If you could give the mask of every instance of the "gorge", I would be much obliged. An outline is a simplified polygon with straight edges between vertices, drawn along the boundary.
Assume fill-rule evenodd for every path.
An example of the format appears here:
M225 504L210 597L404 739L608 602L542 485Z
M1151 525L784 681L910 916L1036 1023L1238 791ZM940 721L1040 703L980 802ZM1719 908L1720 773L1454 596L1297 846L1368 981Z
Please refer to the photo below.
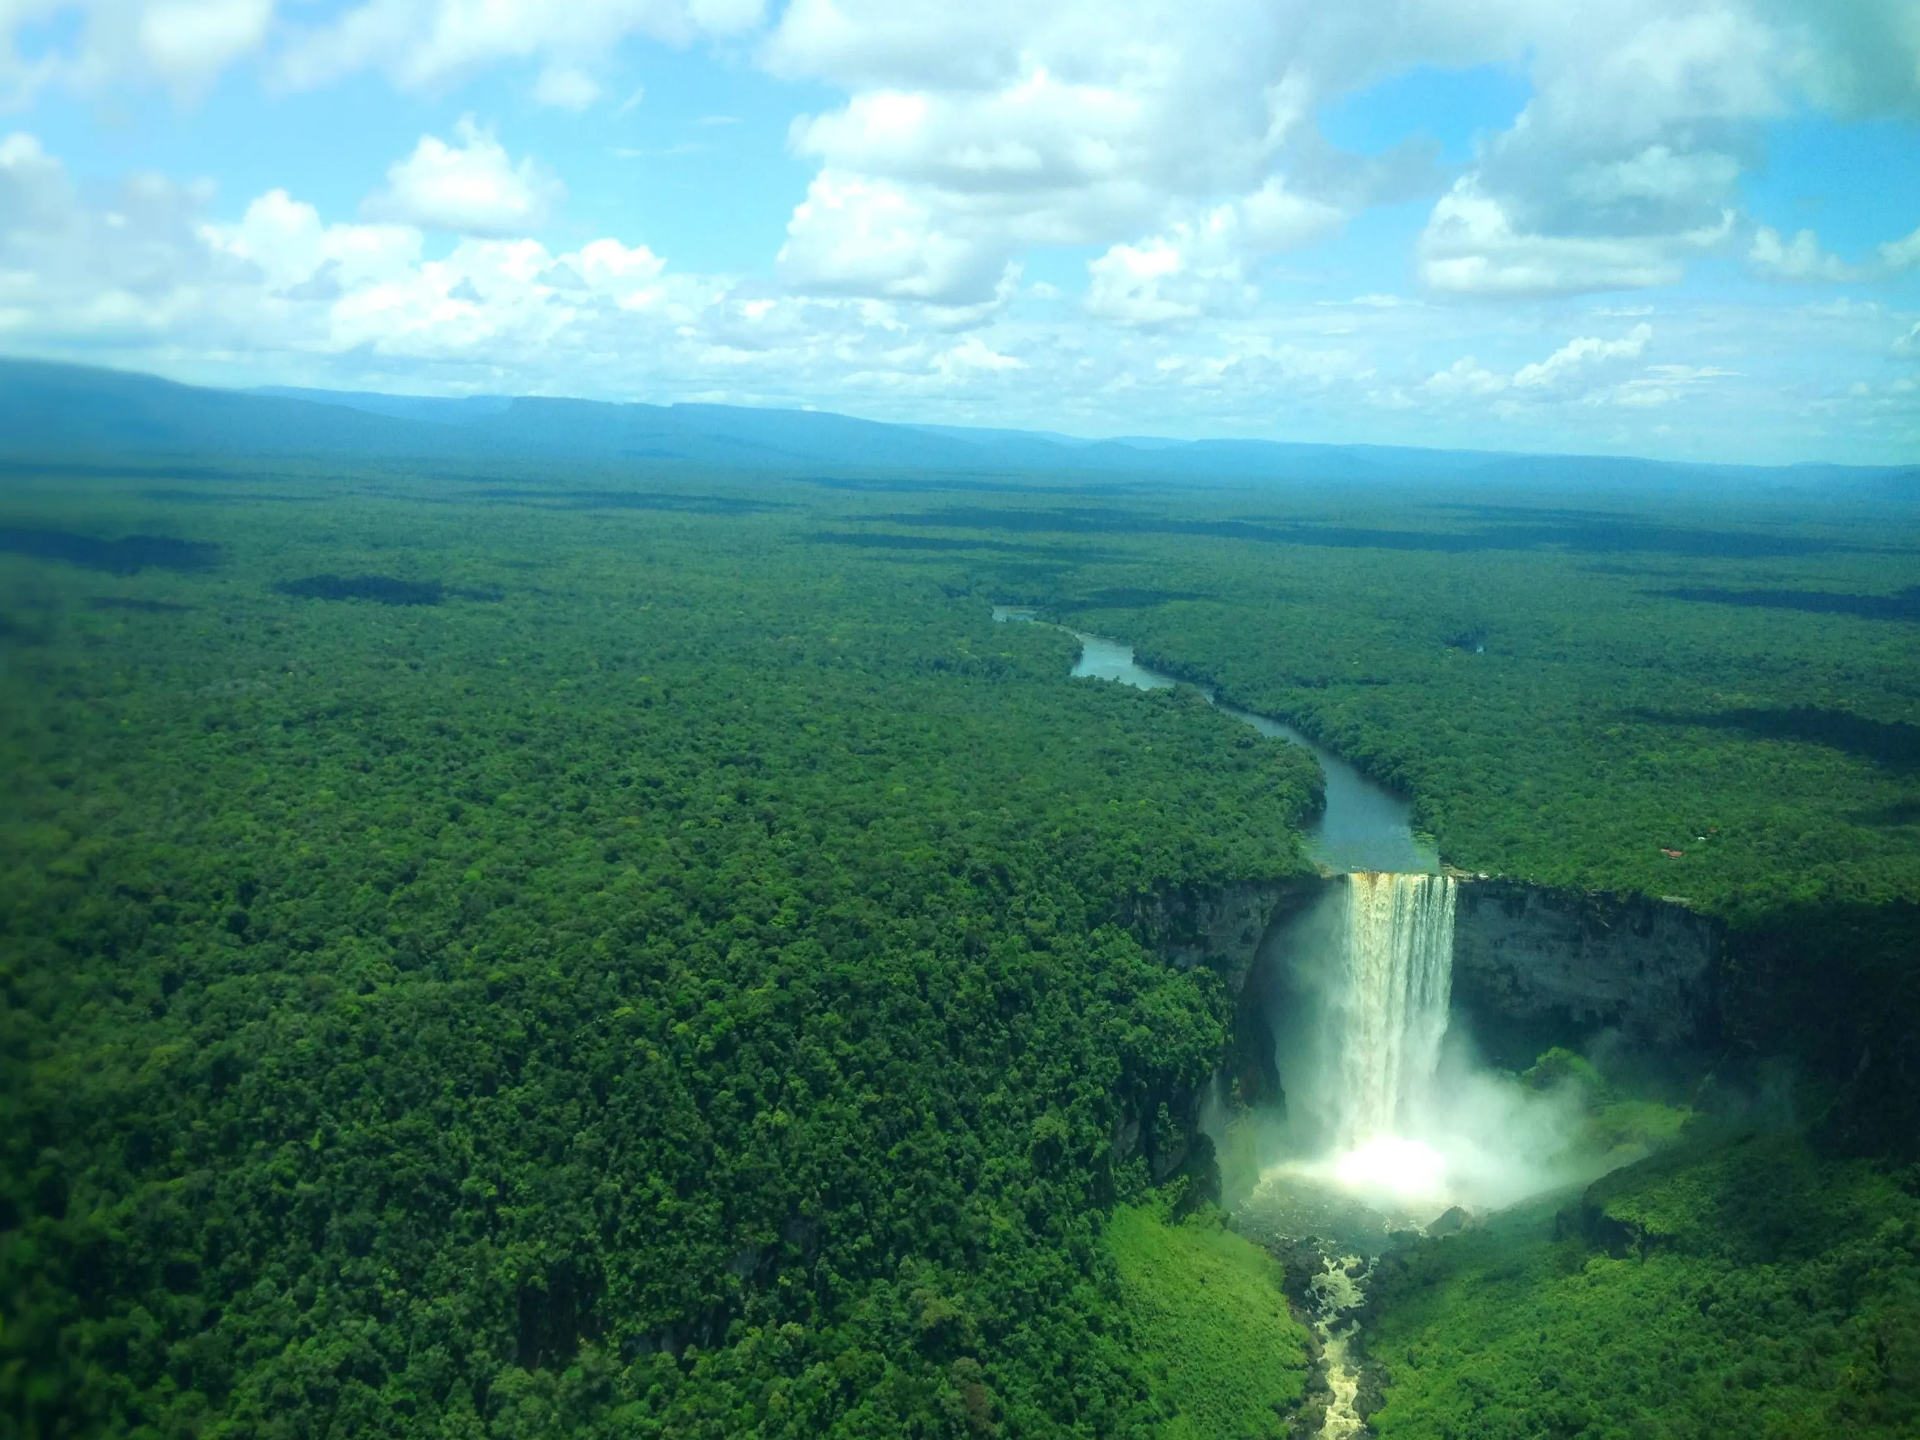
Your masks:
M1511 1203L1527 1191L1591 1171L1591 1163L1564 1172L1536 1153L1522 1166L1503 1164L1488 1118L1537 1151L1556 1147L1555 1124L1525 1099L1491 1100L1480 1081L1483 1056L1518 1071L1554 1045L1606 1043L1660 1051L1689 1051L1715 1038L1720 926L1676 901L1559 890L1518 881L1443 871L1433 845L1412 828L1411 803L1285 724L1226 704L1209 686L1196 686L1211 705L1266 734L1310 749L1326 778L1323 805L1308 827L1309 850L1321 879L1228 885L1215 892L1162 895L1141 922L1162 953L1183 968L1204 964L1220 972L1239 1001L1233 1043L1216 1080L1215 1149L1225 1149L1224 1117L1235 1110L1285 1114L1284 1122L1262 1124L1262 1171L1283 1160L1299 1173L1387 1203L1396 1223L1422 1223L1457 1201ZM1139 663L1126 644L1074 630L1081 647L1071 675L1153 690L1182 682ZM1031 620L1031 613L996 606L996 621ZM1200 1126L1204 1098L1189 1097L1190 1119ZM1444 1095L1437 1089L1443 1058L1452 1059ZM1450 1184L1447 1144L1461 1148Z
M1367 1376L1362 1321L1376 1259L1407 1233L1444 1235L1541 1193L1583 1184L1649 1153L1637 1144L1607 1146L1586 1122L1589 1096L1570 1074L1527 1085L1513 1075L1556 1045L1614 1045L1677 1053L1713 1034L1720 930L1679 903L1553 889L1443 870L1433 847L1412 829L1410 803L1282 723L1232 707L1201 685L1208 703L1266 735L1309 747L1324 773L1323 805L1307 832L1319 878L1159 896L1141 926L1175 965L1215 969L1238 997L1232 1042L1208 1093L1186 1097L1186 1131L1205 1133L1215 1181L1241 1232L1292 1263L1297 1311L1319 1338L1318 1397L1297 1412L1294 1432L1336 1440L1364 1433L1380 1386ZM1129 646L1075 631L1082 647L1071 675L1161 690L1176 680L1138 664ZM1157 1176L1193 1162L1186 1142L1151 1159ZM1139 1125L1116 1138L1116 1153L1138 1142ZM996 608L995 620L1032 618Z

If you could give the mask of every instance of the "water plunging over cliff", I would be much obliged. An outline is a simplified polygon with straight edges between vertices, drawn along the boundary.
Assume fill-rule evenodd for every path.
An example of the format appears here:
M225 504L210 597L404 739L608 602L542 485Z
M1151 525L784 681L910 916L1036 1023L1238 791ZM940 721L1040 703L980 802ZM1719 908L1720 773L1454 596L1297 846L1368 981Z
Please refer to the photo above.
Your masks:
M1328 1018L1336 1032L1329 1038L1340 1068L1337 1146L1344 1153L1401 1131L1421 1090L1433 1081L1448 1020L1456 882L1445 875L1362 873L1348 875L1340 989L1334 993Z

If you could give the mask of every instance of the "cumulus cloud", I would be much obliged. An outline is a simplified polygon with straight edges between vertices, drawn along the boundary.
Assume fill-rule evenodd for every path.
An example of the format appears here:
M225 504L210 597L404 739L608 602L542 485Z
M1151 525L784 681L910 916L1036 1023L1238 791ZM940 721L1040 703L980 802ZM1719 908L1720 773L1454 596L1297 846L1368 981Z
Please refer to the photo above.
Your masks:
M1740 205L1738 178L1763 155L1765 125L1811 100L1839 107L1852 84L1841 76L1876 27L1836 28L1813 16L1817 7L1755 0L1624 0L1539 29L1530 69L1536 92L1511 126L1486 140L1469 171L1436 206L1420 246L1423 277L1436 289L1458 293L1547 294L1668 285L1681 279L1688 259L1731 242ZM1749 258L1754 269L1782 278L1837 279L1834 263L1762 234ZM1920 27L1893 21L1899 7L1884 0L1865 0L1856 8L1884 16L1878 39L1906 57L1908 89L1920 93Z
M825 170L812 180L806 197L795 210L776 262L782 278L796 289L815 293L868 295L954 304L977 303L990 297L1009 268L1008 247L978 233L942 228L929 205L911 192L890 182Z
M1872 304L1660 311L1658 364L1652 330L1635 320L1579 328L1560 343L1542 344L1508 311L1489 316L1463 359L1461 306L1375 303L1223 306L1202 325L1071 305L1036 296L1010 266L977 303L791 292L757 280L681 271L652 249L611 236L561 246L522 235L464 236L446 248L413 223L330 217L296 193L274 188L218 219L209 187L138 175L110 188L82 190L31 135L0 139L0 341L8 350L172 370L183 377L372 388L827 405L880 418L961 421L1102 433L1241 434L1425 444L1486 444L1488 415L1500 416L1499 444L1546 449L1664 448L1657 426L1625 431L1635 415L1653 413L1712 458L1911 454L1911 396L1876 381L1857 402L1843 381L1881 374L1891 343L1920 348L1920 317ZM1158 233L1191 266L1221 260L1231 285L1233 246L1197 222ZM1172 267L1160 273L1159 301L1181 303ZM1745 356L1738 377L1712 363L1732 352Z
M273 10L272 0L161 0L140 13L137 31L139 47L147 64L177 90L197 92L235 60L258 49L264 41Z
M584 69L566 65L549 65L539 74L532 91L533 100L542 105L579 112L591 106L602 93L602 84Z
M633 36L683 46L701 38L734 35L754 28L763 16L763 0L576 0L563 6L525 0L369 0L328 23L299 33L278 57L280 78L298 88L313 88L362 70L380 70L402 89L435 87L469 76L490 65L540 59L563 71L600 64Z
M1642 322L1620 339L1609 341L1594 337L1581 337L1569 342L1543 361L1525 366L1514 374L1512 384L1517 390L1563 391L1571 386L1590 384L1594 374L1615 362L1637 360L1654 334L1650 325Z
M1675 284L1683 277L1685 255L1715 249L1732 235L1733 212L1722 212L1717 223L1678 233L1607 235L1548 233L1520 229L1506 204L1485 192L1476 177L1463 177L1436 206L1417 244L1421 280L1433 290L1459 294L1516 297L1559 295Z
M1787 282L1834 282L1861 278L1864 272L1822 249L1814 230L1802 229L1789 241L1772 227L1761 227L1756 232L1747 256L1749 266L1762 277Z
M356 0L333 12L258 0L22 0L0 12L0 100L59 85L98 92L154 81L188 95L238 60L264 52L271 77L300 89L375 70L403 89L446 89L496 66L512 66L536 103L578 112L603 101L629 39L684 45L725 39L776 77L808 81L845 97L795 121L789 144L817 170L789 224L778 273L799 292L969 308L985 305L1032 246L1090 246L1089 307L1114 319L1159 326L1236 307L1268 257L1320 243L1369 205L1433 199L1416 259L1423 282L1439 295L1507 298L1672 285L1695 257L1743 240L1751 269L1779 278L1828 283L1843 276L1838 263L1740 218L1739 177L1763 158L1767 123L1811 105L1842 117L1920 114L1920 11L1908 0L1632 0L1570 8L1553 0L1398 0L1376 7L1330 6L1315 0L1063 0L1040 7L1017 0L791 0L783 8L752 0ZM1453 70L1485 64L1524 68L1534 91L1520 114L1482 138L1464 174L1445 171L1433 147L1412 141L1368 157L1340 152L1318 130L1327 104L1414 68ZM1883 246L1882 273L1917 263L1920 237ZM527 223L498 210L457 228L494 235ZM521 176L527 216L553 202ZM407 218L397 187L386 214ZM1233 215L1226 241L1212 216Z
M1311 136L1313 106L1326 90L1301 61L1321 18L1306 4L1210 0L1198 11L1170 0L1144 0L1119 10L1085 0L1038 8L999 0L959 7L922 0L794 0L768 38L764 61L778 75L826 82L850 91L842 107L796 121L790 141L796 153L818 159L842 204L836 223L857 233L892 229L903 207L922 217L927 233L970 248L982 273L1033 245L1095 245L1107 249L1092 273L1093 305L1104 313L1148 319L1205 313L1210 305L1198 292L1259 258L1323 239L1374 192L1405 185L1406 164L1339 155ZM881 268L870 294L898 294L891 268ZM1359 44L1350 42L1341 70L1366 70ZM819 198L811 193L793 235L815 222ZM794 278L812 273L790 237ZM1221 215L1231 216L1231 244L1222 244Z
M1037 244L1099 245L1093 303L1108 313L1168 317L1207 311L1191 282L1203 270L1177 232L1203 230L1218 206L1236 207L1242 275L1259 255L1315 243L1368 204L1438 195L1419 253L1425 282L1442 293L1523 296L1670 285L1683 277L1688 259L1731 243L1738 225L1740 175L1762 157L1766 124L1807 103L1884 109L1902 103L1880 46L1905 59L1908 91L1920 91L1920 31L1895 0L1859 0L1860 24L1840 25L1786 0L1634 0L1571 11L1545 0L1408 0L1364 12L1294 0L1139 0L1119 8L1076 0L1039 8L1003 0L956 6L932 0L794 0L776 22L761 55L774 74L845 88L845 105L795 122L791 145L833 176L852 209L870 199L887 216L904 202L924 216L928 231L1005 259ZM1536 93L1508 127L1487 137L1464 175L1444 178L1432 152L1411 144L1377 158L1340 154L1317 131L1315 116L1327 101L1418 66L1453 68L1489 63L1527 66ZM1264 239L1255 220L1263 200L1286 200Z
M1085 302L1087 312L1133 326L1151 327L1218 314L1253 303L1254 293L1231 258L1210 264L1204 257L1208 237L1194 234L1190 227L1181 227L1173 235L1154 238L1139 245L1117 244L1089 264L1090 283Z
M1421 388L1428 394L1443 402L1463 397L1489 396L1504 390L1509 382L1506 378L1482 366L1474 356L1464 356L1450 367L1434 373L1423 382Z
M136 175L85 202L63 167L32 135L17 133L0 140L0 337L11 346L126 344L139 347L172 343L184 317L236 294L258 292L258 271L209 247L199 227L209 187L177 184L154 175Z
M1920 267L1920 227L1903 238L1882 244L1878 250L1881 262L1889 271L1899 272Z
M1242 200L1215 207L1196 220L1177 222L1159 235L1136 243L1120 243L1089 263L1088 311L1129 325L1154 326L1247 311L1259 301L1249 275L1250 262L1262 254L1297 247L1337 231L1346 219L1336 207L1293 195L1276 179Z
M363 203L363 213L369 218L483 236L515 234L539 228L566 193L562 183L528 156L515 163L493 134L465 116L456 126L457 146L431 135L423 136L412 153L389 168L386 185Z
M1524 364L1510 374L1502 374L1469 355L1428 376L1406 402L1448 406L1473 401L1494 401L1495 414L1515 415L1523 407L1558 403L1647 405L1661 403L1678 388L1698 380L1728 373L1714 368L1669 365L1643 366L1640 362L1653 333L1652 327L1644 322L1613 340L1592 336L1574 338L1540 361Z
M26 105L49 87L88 94L106 93L124 84L159 84L183 101L197 97L231 64L262 49L268 40L275 0L70 0L30 0L0 8L0 104ZM32 33L31 55L22 53L23 32Z

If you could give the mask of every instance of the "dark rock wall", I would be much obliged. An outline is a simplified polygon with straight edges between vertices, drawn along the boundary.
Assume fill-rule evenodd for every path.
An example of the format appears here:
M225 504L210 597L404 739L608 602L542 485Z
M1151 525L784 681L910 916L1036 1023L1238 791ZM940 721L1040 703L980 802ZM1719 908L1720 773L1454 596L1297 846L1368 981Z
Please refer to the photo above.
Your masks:
M1603 1029L1617 1030L1630 1045L1662 1049L1710 1043L1718 1032L1718 981L1722 934L1719 924L1673 901L1537 887L1514 881L1464 879L1459 884L1455 924L1453 980L1455 1003L1483 1025L1568 1040Z
M1612 1031L1627 1048L1648 1057L1711 1049L1726 1058L1790 1057L1834 1092L1819 1132L1843 1153L1920 1155L1920 904L1811 903L1748 919L1732 930L1676 901L1532 886L1512 880L1461 878L1457 897L1453 973L1454 1015L1494 1063L1519 1070L1551 1045L1587 1046L1599 1031ZM1137 933L1173 965L1218 972L1236 1003L1215 1085L1229 1106L1282 1102L1271 1017L1286 998L1290 923L1340 879L1298 878L1164 892L1144 902L1133 918ZM1183 1092L1134 1106L1114 1136L1116 1159L1145 1149L1156 1173L1189 1163L1187 1148L1163 1132L1196 1134L1201 1095Z
M1145 900L1131 919L1135 932L1165 960L1179 969L1207 968L1220 975L1228 993L1237 999L1218 1082L1225 1085L1245 1103L1278 1098L1272 1037L1261 1000L1270 967L1260 963L1263 944L1277 925L1312 902L1329 883L1315 875L1278 880L1233 882L1213 887L1182 887L1160 891ZM1124 1105L1111 1137L1116 1162L1142 1152L1156 1181L1184 1169L1212 1170L1211 1144L1199 1132L1204 1091L1182 1089L1169 1094L1140 1097Z
M1544 888L1508 879L1460 879L1455 922L1453 978L1455 1005L1498 1061L1524 1065L1549 1044L1579 1043L1601 1030L1614 1030L1633 1048L1665 1050L1709 1044L1719 1038L1723 932L1719 923L1678 903L1644 897ZM1284 990L1285 923L1342 881L1338 878L1298 877L1165 891L1149 899L1134 918L1137 932L1173 966L1213 968L1239 1001L1225 1074L1236 1077L1244 1099L1264 1098L1273 1087L1271 1037L1264 1015L1271 996Z
M1264 938L1275 921L1309 904L1329 882L1314 876L1271 881L1240 881L1214 887L1185 887L1157 892L1134 919L1137 931L1166 961L1183 970L1205 965L1220 974L1231 992L1238 994L1252 969Z

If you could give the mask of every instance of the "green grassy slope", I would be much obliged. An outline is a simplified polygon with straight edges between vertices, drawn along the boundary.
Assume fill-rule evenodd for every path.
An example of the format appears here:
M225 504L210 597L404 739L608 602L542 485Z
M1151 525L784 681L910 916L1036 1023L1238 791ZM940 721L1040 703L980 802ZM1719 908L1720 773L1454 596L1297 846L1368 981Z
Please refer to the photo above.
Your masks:
M1261 1249L1221 1227L1217 1219L1204 1213L1179 1224L1146 1206L1116 1209L1103 1238L1118 1270L1120 1291L1155 1396L1172 1417L1165 1431L1170 1440L1248 1440L1286 1435L1285 1415L1299 1403L1304 1390L1309 1336L1289 1314L1278 1265Z

